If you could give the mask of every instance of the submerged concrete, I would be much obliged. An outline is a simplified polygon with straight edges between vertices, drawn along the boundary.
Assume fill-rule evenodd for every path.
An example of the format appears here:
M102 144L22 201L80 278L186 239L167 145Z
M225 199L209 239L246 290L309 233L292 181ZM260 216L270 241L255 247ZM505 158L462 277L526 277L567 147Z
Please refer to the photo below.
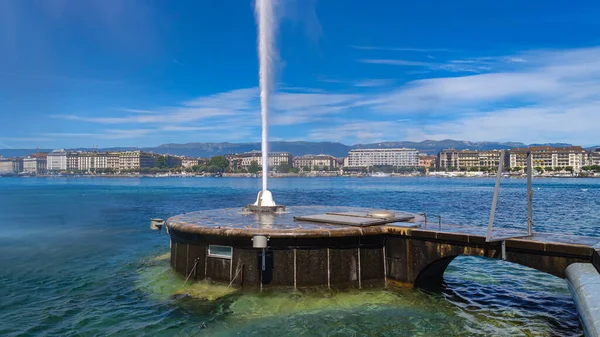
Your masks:
M566 268L566 276L569 288L573 296L586 336L600 336L600 274L592 264L588 263L575 263Z

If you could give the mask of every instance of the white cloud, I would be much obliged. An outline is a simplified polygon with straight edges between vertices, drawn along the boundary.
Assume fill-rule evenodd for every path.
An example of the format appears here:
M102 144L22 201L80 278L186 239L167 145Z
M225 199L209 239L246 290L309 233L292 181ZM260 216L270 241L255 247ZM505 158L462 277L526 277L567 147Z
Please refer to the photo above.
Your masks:
M0 140L7 141L19 142L23 142L48 141L52 140L52 139L44 137L0 137Z
M392 51L415 52L426 52L424 53L433 52L451 52L451 49L439 48L424 48L402 47L394 47L372 46L359 46L355 45L350 47L354 49L365 50L375 50Z
M363 79L365 80L361 80L354 82L354 86L359 87L375 87L388 86L394 83L396 81L392 79Z
M376 64L392 65L403 66L411 66L428 67L432 67L436 64L428 62L413 61L398 59L360 59L356 61L363 63Z
M565 141L582 144L597 143L598 109L600 105L600 48L589 49L529 51L507 56L480 57L449 61L445 63L424 62L426 69L446 67L453 69L491 67L484 73L465 76L439 77L411 81L392 87L399 80L383 79L348 80L339 83L348 91L325 92L305 87L286 87L272 95L270 121L272 126L291 126L319 122L328 127L308 125L311 129L302 130L309 140L342 140L346 143L409 139L414 140L450 138L472 140L504 140L532 142ZM258 88L244 88L188 100L177 105L147 110L130 109L125 116L102 116L62 115L58 117L75 121L117 125L145 125L141 130L150 130L157 134L180 135L190 133L200 141L253 137L261 135ZM133 137L129 131L118 133L113 131L103 137ZM397 122L398 115L409 121ZM214 132L214 130L232 130L232 132Z
M108 139L130 139L139 138L145 136L149 134L155 130L149 129L107 129L97 133L46 133L42 135L53 137L72 138L85 138Z
M380 121L358 120L354 120L342 124L318 128L313 129L309 134L309 139L316 141L337 141L347 143L366 143L379 142L387 140L395 140L403 138L403 134L398 131L403 129L402 123L395 121Z
M419 130L407 130L407 137L411 139L430 139L434 140L451 139L467 139L473 141L497 141L516 140L528 143L545 142L568 142L576 144L591 145L597 143L598 127L600 123L600 114L597 113L600 101L581 105L549 107L528 107L496 110L481 114L466 115L456 120L450 121L424 127Z

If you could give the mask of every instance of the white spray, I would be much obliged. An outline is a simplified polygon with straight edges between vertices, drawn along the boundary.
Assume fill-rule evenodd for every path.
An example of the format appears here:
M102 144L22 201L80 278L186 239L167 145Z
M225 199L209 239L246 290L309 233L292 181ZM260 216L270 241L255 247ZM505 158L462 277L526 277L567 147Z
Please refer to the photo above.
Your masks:
M275 206L271 193L267 190L268 168L269 164L268 155L268 128L269 96L273 89L273 63L275 56L275 36L276 20L274 12L274 3L278 0L256 0L255 7L255 12L258 23L258 46L259 60L260 94L262 125L262 142L261 146L262 152L262 190L259 194L255 204L258 206Z

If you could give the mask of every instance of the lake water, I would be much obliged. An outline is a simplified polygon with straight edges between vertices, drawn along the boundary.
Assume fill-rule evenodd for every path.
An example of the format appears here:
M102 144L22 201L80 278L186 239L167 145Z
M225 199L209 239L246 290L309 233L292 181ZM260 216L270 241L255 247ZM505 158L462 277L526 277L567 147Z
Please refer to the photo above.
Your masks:
M446 287L442 294L431 294L411 289L379 289L364 291L331 291L315 290L280 293L232 293L230 289L200 284L183 286L184 280L171 272L165 258L169 245L167 235L149 230L149 218L164 218L184 212L215 208L240 207L254 201L261 184L259 179L221 178L0 178L0 214L4 220L0 234L0 336L145 336L149 335L172 336L451 336L582 336L577 314L564 280L503 261L466 257L456 258L445 273ZM399 209L442 216L443 222L487 226L494 179L398 178L289 178L270 180L270 187L278 203L290 205L336 205ZM538 231L600 236L600 179L539 179L534 181L534 229ZM525 180L503 179L496 226L526 229Z

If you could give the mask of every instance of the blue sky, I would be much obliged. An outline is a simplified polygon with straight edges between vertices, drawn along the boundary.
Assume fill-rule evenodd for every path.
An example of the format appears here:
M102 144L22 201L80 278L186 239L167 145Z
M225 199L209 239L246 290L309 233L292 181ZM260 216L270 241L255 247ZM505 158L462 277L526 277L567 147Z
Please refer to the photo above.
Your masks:
M566 142L591 146L600 142L600 1L393 1L281 0L277 9L279 20L277 36L276 92L273 98L270 133L272 140L339 141L348 144L399 140L452 139L478 141ZM4 0L0 2L0 148L53 148L68 147L151 146L166 143L208 142L252 142L260 139L260 116L258 96L258 67L253 2L245 0L155 1Z

